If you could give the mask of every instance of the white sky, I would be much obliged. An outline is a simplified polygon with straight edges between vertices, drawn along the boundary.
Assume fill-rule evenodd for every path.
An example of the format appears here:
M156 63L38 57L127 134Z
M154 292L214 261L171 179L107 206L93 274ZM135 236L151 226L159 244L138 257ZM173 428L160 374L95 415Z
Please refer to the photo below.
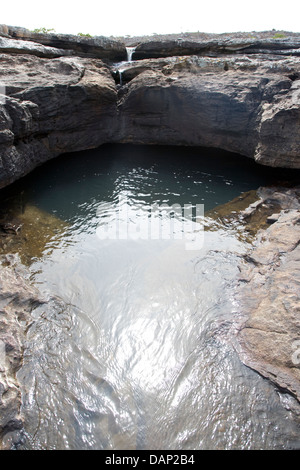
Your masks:
M279 3L273 0L253 0L246 2L239 0L206 0L202 2L193 0L170 1L160 0L149 0L144 2L140 0L85 0L77 1L52 0L46 3L40 0L15 0L10 2L2 2L0 10L0 23L15 26L21 26L31 29L43 27L53 28L60 33L87 33L94 35L116 36L121 35L145 35L155 33L177 33L189 31L211 32L215 33L241 31L261 31L273 29L300 32L300 0L290 0L285 3Z

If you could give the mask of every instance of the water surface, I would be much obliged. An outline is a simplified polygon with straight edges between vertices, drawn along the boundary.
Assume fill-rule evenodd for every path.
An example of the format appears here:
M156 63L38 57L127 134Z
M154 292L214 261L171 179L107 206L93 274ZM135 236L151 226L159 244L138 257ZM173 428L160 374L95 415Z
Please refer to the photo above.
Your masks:
M105 203L107 220L114 224L119 209L125 205L132 211L154 204L204 204L206 212L231 200L242 193L273 182L278 178L278 173L257 166L250 160L223 152L166 147L118 146L108 145L96 150L61 157L40 168L16 186L16 194L22 194L23 210L32 207L60 222L30 259L31 280L47 295L59 297L47 306L41 306L33 311L33 322L27 333L24 363L18 375L23 391L23 413L25 417L25 437L21 448L34 449L283 449L299 447L299 429L291 414L282 405L283 398L269 382L241 364L230 343L232 323L240 313L234 297L239 262L248 245L237 234L234 228L220 225L212 230L206 227L203 246L196 250L187 250L184 239L157 240L141 239L99 239L97 232L103 211L99 210ZM39 231L39 223L31 222L35 230Z

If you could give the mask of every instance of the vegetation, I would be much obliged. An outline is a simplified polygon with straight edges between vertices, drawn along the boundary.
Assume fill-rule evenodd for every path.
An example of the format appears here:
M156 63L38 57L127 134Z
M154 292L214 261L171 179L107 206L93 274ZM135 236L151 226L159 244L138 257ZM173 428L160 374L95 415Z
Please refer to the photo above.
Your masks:
M276 33L273 37L273 39L281 38L285 38L286 37L285 34L281 33Z
M45 34L50 33L54 33L55 31L55 29L53 28L47 28L43 27L41 28L37 28L32 31L35 33L41 33Z
M92 38L93 36L87 33L79 33L81 32L77 33L77 36L83 37Z

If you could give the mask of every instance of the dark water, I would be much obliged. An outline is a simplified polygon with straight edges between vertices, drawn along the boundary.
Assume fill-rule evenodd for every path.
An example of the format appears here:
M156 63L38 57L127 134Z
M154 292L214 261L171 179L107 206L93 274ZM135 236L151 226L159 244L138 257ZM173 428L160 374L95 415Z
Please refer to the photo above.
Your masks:
M291 177L291 171L258 166L250 159L218 150L186 148L121 145L104 145L100 149L66 155L51 161L34 171L31 175L15 185L14 191L22 190L26 191L26 198L41 208L71 223L80 217L94 216L94 209L99 202L105 201L114 202L119 195L125 194L145 204L161 203L174 204L196 203L205 205L205 211L227 202L244 192Z
M57 295L64 303L53 303L51 310L40 305L33 313L34 321L27 333L24 363L18 375L23 391L23 413L26 420L24 449L285 449L299 446L299 429L282 403L284 399L269 382L241 364L230 343L232 323L239 315L239 308L234 299L238 263L247 246L231 228L205 229L201 245L187 250L185 238L158 239L98 237L102 219L113 226L121 209L131 218L144 207L164 204L203 204L206 211L231 200L242 193L273 182L285 176L257 166L251 161L223 152L188 149L122 146L109 145L96 150L61 157L39 169L14 187L14 191L22 196L22 207L38 207L42 214L50 213L52 231L31 261L32 279L46 295ZM38 233L43 219L35 215L34 231ZM28 251L36 242L33 236L28 238Z

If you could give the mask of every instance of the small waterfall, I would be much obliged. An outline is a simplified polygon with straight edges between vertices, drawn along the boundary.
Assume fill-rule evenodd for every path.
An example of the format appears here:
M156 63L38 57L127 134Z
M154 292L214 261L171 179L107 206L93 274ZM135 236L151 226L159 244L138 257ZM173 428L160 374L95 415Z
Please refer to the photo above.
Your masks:
M137 47L126 47L127 55L127 60L121 62L117 64L115 70L113 74L115 79L116 83L122 87L124 83L123 77L123 73L126 69L127 68L127 64L132 61L132 57L136 48Z
M127 62L131 62L132 60L132 56L135 50L135 47L126 47L127 53Z
M118 69L120 70L118 70L119 76L119 82L121 87L123 84L123 80L122 73L123 75L123 70Z

